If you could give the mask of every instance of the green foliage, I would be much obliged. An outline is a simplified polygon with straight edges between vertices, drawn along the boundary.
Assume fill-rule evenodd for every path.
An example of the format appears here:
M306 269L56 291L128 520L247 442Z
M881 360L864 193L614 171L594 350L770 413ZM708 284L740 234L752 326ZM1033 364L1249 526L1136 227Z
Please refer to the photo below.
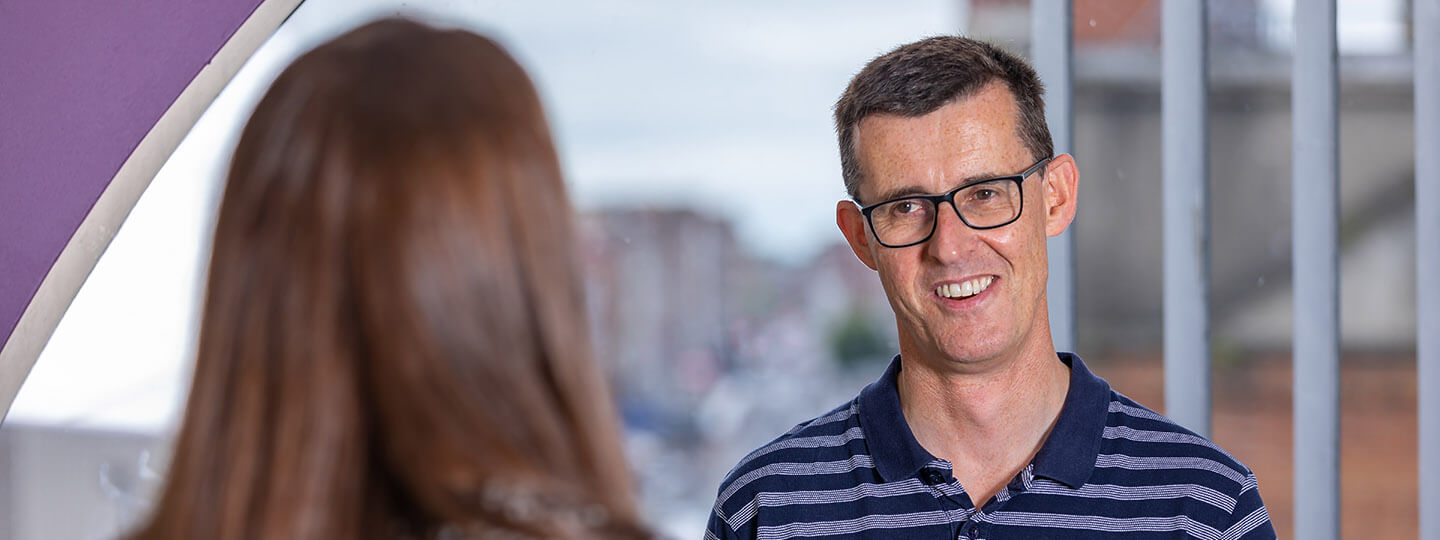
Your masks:
M871 364L888 360L891 353L885 334L881 327L859 310L851 309L833 325L828 337L829 347L834 357L843 368L852 368L866 364Z

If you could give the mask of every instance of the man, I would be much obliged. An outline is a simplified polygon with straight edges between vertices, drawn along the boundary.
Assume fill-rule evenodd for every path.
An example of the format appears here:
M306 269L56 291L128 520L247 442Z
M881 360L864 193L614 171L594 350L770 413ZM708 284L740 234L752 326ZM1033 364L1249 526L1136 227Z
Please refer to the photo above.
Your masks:
M1041 538L1275 538L1252 471L1216 446L1114 391L1074 354L1055 352L1048 324L1046 238L1062 234L1075 215L1078 171L1071 155L1055 156L1043 111L1042 87L1033 70L1022 61L986 43L955 37L937 37L906 45L872 61L853 79L835 108L844 179L852 201L837 203L837 223L858 258L877 272L897 318L900 352L885 374L852 401L797 427L743 459L721 485L706 537L727 539L854 538L1036 539Z

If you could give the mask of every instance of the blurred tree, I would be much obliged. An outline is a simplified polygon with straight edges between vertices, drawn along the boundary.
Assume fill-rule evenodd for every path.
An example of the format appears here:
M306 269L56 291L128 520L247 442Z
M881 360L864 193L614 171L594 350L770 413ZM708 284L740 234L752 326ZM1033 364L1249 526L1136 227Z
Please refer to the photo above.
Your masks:
M886 335L880 327L868 316L863 311L853 306L833 324L828 337L828 341L831 353L841 368L848 369L863 365L878 363L887 360L891 353L891 348L887 342Z

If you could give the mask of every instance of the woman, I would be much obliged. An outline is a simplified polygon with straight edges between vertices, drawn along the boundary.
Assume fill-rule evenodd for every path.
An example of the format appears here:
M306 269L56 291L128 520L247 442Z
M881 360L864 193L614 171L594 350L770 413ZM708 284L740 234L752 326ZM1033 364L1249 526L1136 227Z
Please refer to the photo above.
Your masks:
M637 538L641 536L610 399L591 357L569 205L541 106L525 72L495 43L469 32L438 30L396 18L361 27L301 57L283 72L257 107L236 149L218 219L193 387L166 485L151 522L136 533L135 539Z

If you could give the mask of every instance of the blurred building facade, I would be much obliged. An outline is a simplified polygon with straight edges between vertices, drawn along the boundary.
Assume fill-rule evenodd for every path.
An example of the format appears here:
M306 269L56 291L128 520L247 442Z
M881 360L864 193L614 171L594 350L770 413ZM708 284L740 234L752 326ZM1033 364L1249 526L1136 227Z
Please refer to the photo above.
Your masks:
M711 387L726 373L778 369L789 372L810 372L826 369L842 355L868 352L838 349L850 331L875 344L870 352L883 357L894 341L893 320L875 274L858 261L844 243L832 245L801 265L786 265L756 256L737 242L730 222L689 209L663 208L601 209L582 217L588 301L597 356L609 367L632 428L682 429Z

